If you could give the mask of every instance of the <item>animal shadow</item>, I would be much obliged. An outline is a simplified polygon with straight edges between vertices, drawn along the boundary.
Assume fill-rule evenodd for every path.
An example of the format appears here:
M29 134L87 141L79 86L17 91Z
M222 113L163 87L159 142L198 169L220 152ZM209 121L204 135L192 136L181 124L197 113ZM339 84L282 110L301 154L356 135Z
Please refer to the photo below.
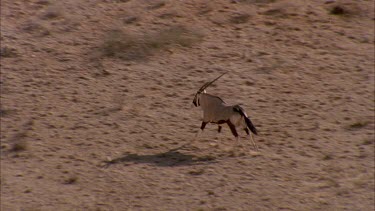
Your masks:
M134 153L129 153L117 158L113 159L109 161L105 161L104 167L106 168L114 164L125 163L132 163L139 164L146 163L158 166L165 166L163 167L172 166L197 165L201 164L214 163L216 158L212 156L198 156L187 154L182 153L177 151L183 147L180 147L163 152L155 154L151 154L141 155Z

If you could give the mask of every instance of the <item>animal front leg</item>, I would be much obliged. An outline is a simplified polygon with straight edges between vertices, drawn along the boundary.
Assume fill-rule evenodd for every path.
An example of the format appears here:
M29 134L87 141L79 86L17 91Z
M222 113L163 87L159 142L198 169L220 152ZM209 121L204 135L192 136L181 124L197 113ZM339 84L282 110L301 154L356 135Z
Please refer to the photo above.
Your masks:
M195 136L194 141L197 139L200 134L201 133L202 133L204 129L208 122L202 122L201 124L200 131L199 129Z

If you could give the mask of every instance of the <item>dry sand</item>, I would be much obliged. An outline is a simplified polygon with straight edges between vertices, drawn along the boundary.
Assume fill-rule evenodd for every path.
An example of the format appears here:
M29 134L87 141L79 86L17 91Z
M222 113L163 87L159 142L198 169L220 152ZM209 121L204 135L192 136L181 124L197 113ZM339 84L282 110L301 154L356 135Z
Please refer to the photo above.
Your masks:
M174 1L130 0L1 0L1 210L300 210L374 210L374 1L301 1L263 0ZM193 140L195 133L199 130L202 112L191 105L194 93L205 82L226 71L230 72L208 89L209 93L218 95L230 103L241 103L260 132L255 139L260 148L259 153L252 151L244 132L240 131L243 147L236 149L234 139L226 126L219 135L215 125L208 125L194 145L180 149L178 147Z

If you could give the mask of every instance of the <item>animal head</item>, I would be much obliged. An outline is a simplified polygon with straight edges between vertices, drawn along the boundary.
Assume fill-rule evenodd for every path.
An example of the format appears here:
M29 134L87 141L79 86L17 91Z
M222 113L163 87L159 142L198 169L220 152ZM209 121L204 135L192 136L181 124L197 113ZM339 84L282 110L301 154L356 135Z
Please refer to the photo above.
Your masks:
M228 72L226 72L222 74L210 82L206 82L196 93L193 100L193 104L197 107L200 106L200 101L199 103L200 96L202 93L206 93L206 90L204 90L208 87L221 77L225 74Z

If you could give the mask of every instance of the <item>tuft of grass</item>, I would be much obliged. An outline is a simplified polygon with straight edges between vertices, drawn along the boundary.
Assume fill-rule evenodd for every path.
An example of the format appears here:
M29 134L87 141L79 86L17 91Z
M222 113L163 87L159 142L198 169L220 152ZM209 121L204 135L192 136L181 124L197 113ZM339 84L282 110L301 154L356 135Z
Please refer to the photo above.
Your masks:
M202 175L204 173L204 169L202 168L203 169L193 170L189 171L188 173L192 175Z
M48 8L44 14L43 13L42 19L48 20L49 19L54 19L58 18L62 16L61 8L60 8L56 6L52 6Z
M76 176L71 176L67 178L64 182L64 184L74 184L78 181L78 177Z
M214 191L210 190L207 190L207 194L210 195L215 195Z
M367 139L363 141L362 144L363 145L370 145L374 143L374 140L370 139Z
M335 15L343 15L349 12L343 7L338 5L335 5L337 6L333 6L330 10L329 13Z
M368 122L356 122L349 125L350 130L351 129L357 129L362 128L368 125Z
M139 20L139 18L134 16L128 16L130 17L126 17L123 19L123 23L126 24L131 24Z
M16 114L16 110L14 109L6 109L0 108L0 117L8 117L14 114L15 112Z
M326 154L323 156L323 160L332 160L333 158L334 157L330 154Z
M230 22L236 24L242 24L248 22L249 18L250 20L250 15L245 13L241 13L233 15L230 19Z
M151 35L145 37L146 44L150 47L155 48L163 48L174 45L179 45L185 47L190 47L195 43L201 40L201 35L197 33L191 31L184 27L178 26L174 26L176 27L171 27L167 29L163 30L160 31L155 34Z
M244 3L257 4L267 4L276 2L276 0L239 0L240 3Z
M36 4L43 5L50 5L51 4L50 0L40 0L36 2Z
M167 4L163 1L158 1L160 2L157 2L149 6L148 5L148 9L153 10L161 8L165 6Z
M299 11L299 7L291 2L282 2L275 4L270 8L265 11L261 13L268 16L271 16L277 18L288 18L294 16L298 16L297 11Z
M204 156L200 157L199 156L198 161L212 161L216 159L216 156L212 155L206 155Z
M51 34L50 30L48 28L41 24L36 22L30 22L32 21L25 23L22 27L22 29L26 32L28 32L34 34L34 35L42 37L47 36Z
M0 56L3 58L8 58L17 57L18 55L17 50L13 48L5 46L3 47L1 47L0 52Z
M27 150L27 145L26 141L22 140L18 140L20 141L15 141L17 142L13 143L10 149L10 151L15 152L19 152Z
M368 13L367 8L365 8L361 7L361 5L354 1L355 2L346 1L348 2L340 2L335 4L328 8L328 10L329 14L338 16L345 17L362 16L367 14Z
M144 59L148 57L153 55L155 52L166 49L166 48L176 46L190 47L195 43L200 41L202 37L197 33L195 33L183 27L176 26L153 33L146 34L142 36L138 36L127 34L120 30L114 30L109 32L105 38L100 48L102 52L103 56L110 57L118 58L126 60L137 60Z

